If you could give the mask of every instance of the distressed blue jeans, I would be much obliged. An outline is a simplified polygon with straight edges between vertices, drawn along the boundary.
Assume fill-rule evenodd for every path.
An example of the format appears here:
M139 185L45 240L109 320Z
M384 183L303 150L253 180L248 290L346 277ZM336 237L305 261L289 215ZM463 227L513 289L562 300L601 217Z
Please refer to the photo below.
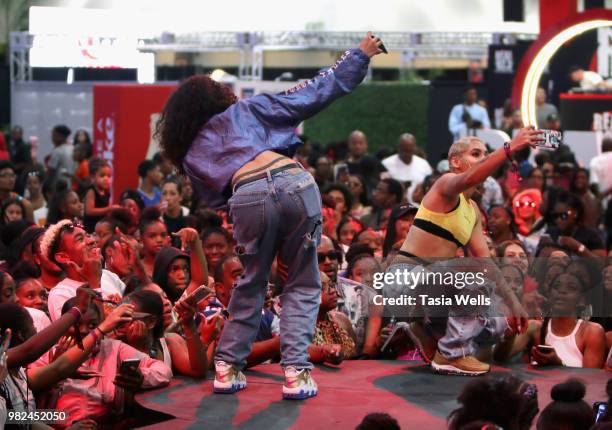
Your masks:
M234 237L236 241L236 252L244 267L244 272L234 288L228 309L230 316L226 322L216 351L215 360L221 360L243 369L259 328L272 263L278 254L281 262L288 266L288 274L280 299L282 307L280 322L281 367L293 366L299 369L313 367L308 358L308 349L313 337L320 302L321 284L316 250L320 241L322 224L321 196L312 175L305 171L297 173L282 172L272 175L268 172L268 177L240 186L227 203L234 222Z
M475 354L479 343L491 344L504 333L508 326L506 318L500 315L494 315L493 309L500 299L494 294L490 294L493 305L489 306L483 314L477 314L469 315L474 311L469 307L463 307L459 305L439 306L432 309L427 306L421 306L417 312L413 314L414 308L407 306L390 306L385 309L385 315L399 317L415 317L420 318L427 317L446 317L444 336L438 339L437 345L440 353L444 356L452 359ZM383 295L392 298L396 298L404 294L415 297L419 294L429 294L433 296L440 293L440 287L436 285L420 285L415 289L405 288L407 286L392 282L383 287ZM394 263L385 272L390 273L401 273L422 270L423 266L404 263ZM453 270L452 262L457 260L443 261L432 263L427 269L433 271L449 272ZM468 292L474 287L466 287L464 292ZM450 288L452 294L454 288ZM462 290L454 290L459 293Z

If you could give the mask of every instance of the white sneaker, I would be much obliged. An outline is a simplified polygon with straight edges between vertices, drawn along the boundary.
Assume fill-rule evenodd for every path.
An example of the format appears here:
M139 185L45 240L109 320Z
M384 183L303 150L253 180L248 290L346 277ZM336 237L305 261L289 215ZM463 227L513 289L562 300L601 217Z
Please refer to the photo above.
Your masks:
M317 385L311 376L309 369L301 369L299 370L292 366L285 368L285 383L282 390L284 399L301 400L316 396L318 391Z
M247 384L245 375L234 366L223 361L215 361L215 367L216 373L213 387L213 391L216 393L232 394L246 388Z

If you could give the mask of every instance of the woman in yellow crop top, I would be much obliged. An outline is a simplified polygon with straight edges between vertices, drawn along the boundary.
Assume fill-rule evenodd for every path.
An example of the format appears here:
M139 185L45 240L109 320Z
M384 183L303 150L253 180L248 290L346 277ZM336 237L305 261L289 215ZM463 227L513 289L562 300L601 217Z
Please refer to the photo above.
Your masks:
M541 139L539 130L529 127L520 130L514 139L501 148L487 155L486 147L480 139L473 137L465 137L451 145L448 155L450 172L439 178L424 197L413 224L397 256L386 272L409 270L417 264L431 264L433 258L454 258L459 247L466 248L470 257L491 257L485 238L478 208L471 198L475 188L504 163L511 154L528 146L535 146ZM476 318L456 318L451 316L447 319L445 336L437 341L428 333L426 326L413 322L409 329L410 336L420 350L425 361L430 363L435 372L450 374L475 375L488 373L490 366L477 360L474 356L473 340L482 330L524 332L527 327L527 318L516 296L504 285L498 285L496 290L513 316L493 318L488 321ZM484 272L495 273L499 270L490 259L482 258Z
M488 155L484 143L476 137L466 137L450 145L448 156L450 171L438 179L423 199L412 226L401 249L403 255L405 253L425 259L437 257L453 257L460 246L468 247L470 256L483 257L490 255L483 233L479 211L476 205L470 198L476 188L480 184L506 161L505 149L501 148ZM513 153L527 146L534 146L540 139L538 130L531 128L523 128L509 144L509 152Z

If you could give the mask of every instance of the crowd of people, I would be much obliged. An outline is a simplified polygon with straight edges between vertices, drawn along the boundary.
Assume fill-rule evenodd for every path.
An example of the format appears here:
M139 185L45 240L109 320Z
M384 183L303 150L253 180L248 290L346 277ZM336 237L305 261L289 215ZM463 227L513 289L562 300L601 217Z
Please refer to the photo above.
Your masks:
M215 347L229 315L227 309L235 282L244 272L232 235L233 223L227 212L202 206L187 177L176 174L162 153L138 165L139 187L111 196L113 169L106 161L92 156L91 142L86 131L78 131L70 143L71 131L64 125L53 129L54 152L41 163L26 154L21 128L14 127L9 140L11 160L0 160L2 275L0 283L0 329L13 333L4 361L0 397L7 410L59 409L67 411L71 420L60 425L71 428L116 425L137 389L167 385L174 373L203 379L212 367ZM508 165L486 180L476 196L492 258L498 263L505 279L531 314L528 331L502 339L482 351L483 360L612 369L609 351L612 340L612 265L607 265L612 236L612 206L607 201L612 181L612 140L606 139L590 170L578 165L566 146L555 152L515 154L522 181ZM341 366L343 361L355 359L422 359L422 353L405 331L394 331L392 322L374 302L373 278L390 264L410 230L421 199L449 166L442 162L432 169L413 135L405 133L398 138L397 153L380 159L368 153L367 135L354 130L345 143L323 146L306 138L295 159L311 172L323 196L323 235L317 251L322 287L316 330L308 351L311 362ZM283 285L282 264L274 264L268 283L268 291L255 342L247 360L247 366L278 360L281 346L278 335ZM505 394L531 402L536 389L513 378L502 381L476 381L459 399L463 406L450 417L451 428L464 428L469 422L490 419L471 410L472 396L479 390L491 391L490 402ZM553 421L563 415L560 401L580 402L585 390L572 382L558 390L546 419ZM533 405L520 410L533 419ZM479 405L476 410L500 410ZM121 364L135 359L135 367ZM209 289L202 296L201 285Z

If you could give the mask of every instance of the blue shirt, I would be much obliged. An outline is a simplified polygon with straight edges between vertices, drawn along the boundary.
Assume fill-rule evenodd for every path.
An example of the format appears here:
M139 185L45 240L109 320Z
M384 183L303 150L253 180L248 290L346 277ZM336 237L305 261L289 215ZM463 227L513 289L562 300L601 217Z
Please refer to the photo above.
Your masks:
M451 111L449 118L449 130L456 140L467 133L467 124L463 121L462 117L465 109L470 115L473 121L480 121L486 129L491 127L487 111L483 107L476 103L470 105L461 104L455 105Z
M319 112L336 99L351 92L365 77L369 63L369 57L359 49L350 49L330 68L321 72L314 78L277 95L262 94L234 103L223 112L212 117L199 132L183 160L183 165L202 201L212 208L224 207L231 194L230 185L234 173L262 152L269 150L291 157L301 143L293 130L301 122Z
M159 188L155 187L154 189L153 196L152 198L148 196L145 192L140 189L137 190L140 195L142 198L146 208L147 207L148 207L160 204L161 200L161 192Z

